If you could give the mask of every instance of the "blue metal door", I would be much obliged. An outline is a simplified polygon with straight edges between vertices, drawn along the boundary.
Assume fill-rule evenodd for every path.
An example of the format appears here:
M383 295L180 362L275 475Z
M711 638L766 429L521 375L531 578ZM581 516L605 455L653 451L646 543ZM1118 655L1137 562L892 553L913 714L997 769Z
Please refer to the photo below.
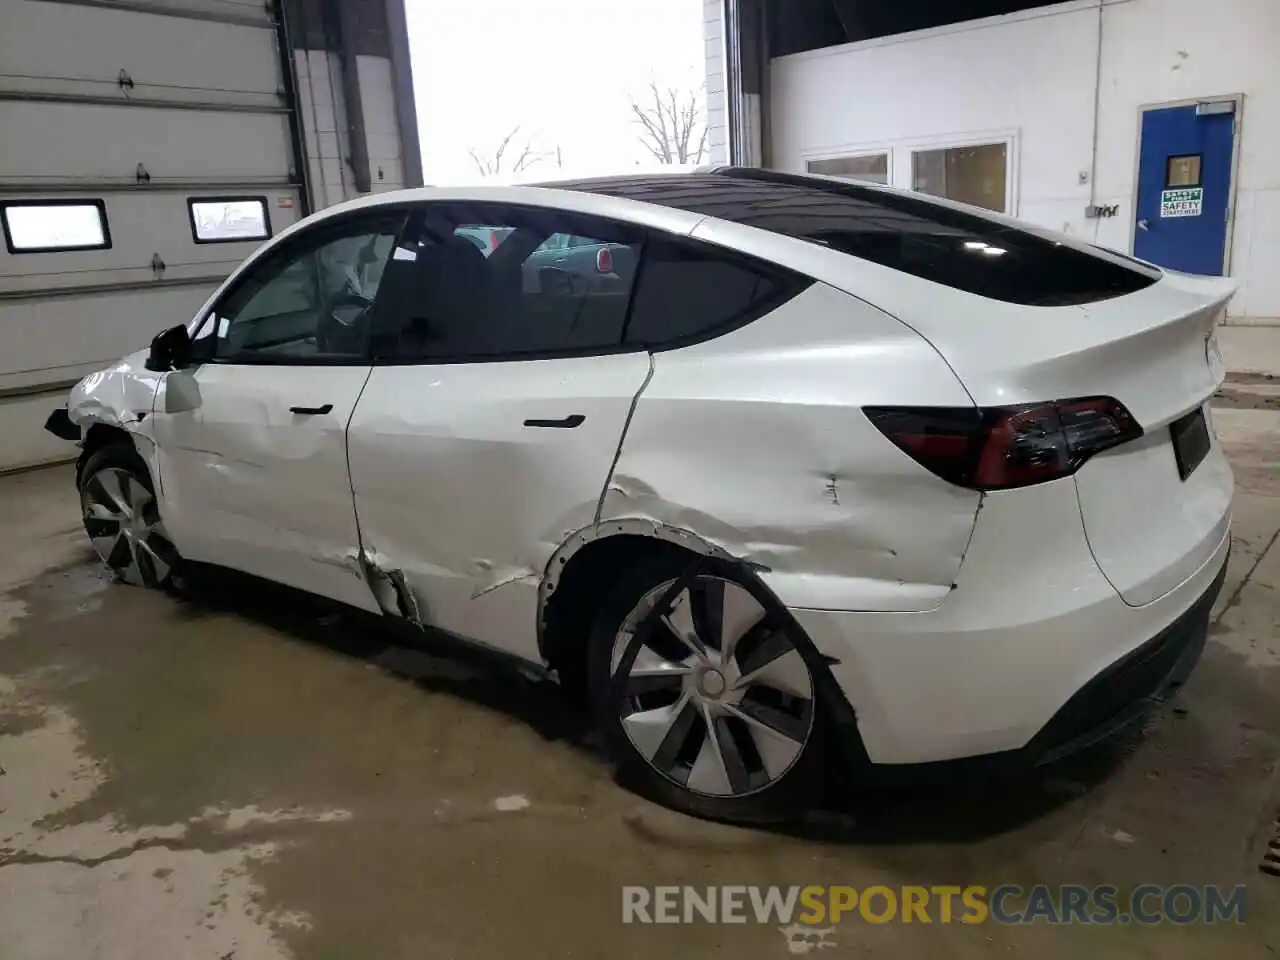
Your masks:
M1234 100L1148 110L1143 113L1133 254L1137 257L1178 271L1222 276L1224 268L1235 121Z

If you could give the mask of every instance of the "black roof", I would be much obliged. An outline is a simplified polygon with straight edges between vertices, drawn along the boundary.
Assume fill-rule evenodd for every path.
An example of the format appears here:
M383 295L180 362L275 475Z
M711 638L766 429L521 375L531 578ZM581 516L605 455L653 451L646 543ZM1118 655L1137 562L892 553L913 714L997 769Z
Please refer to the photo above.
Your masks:
M1079 303L1142 288L1159 278L1160 272L1124 255L1032 227L1002 222L978 210L957 209L921 195L881 189L849 181L744 167L723 167L704 172L640 175L546 183L541 186L631 199L685 210L813 242L920 277L1001 300L1031 304Z
M741 167L724 167L705 172L639 175L545 183L540 186L626 198L685 210L812 240L827 227L849 228L851 216L856 218L860 230L924 233L957 233L957 227L948 228L938 214L951 211L927 200L824 178ZM968 214L958 214L965 227L982 222L989 229L997 224Z

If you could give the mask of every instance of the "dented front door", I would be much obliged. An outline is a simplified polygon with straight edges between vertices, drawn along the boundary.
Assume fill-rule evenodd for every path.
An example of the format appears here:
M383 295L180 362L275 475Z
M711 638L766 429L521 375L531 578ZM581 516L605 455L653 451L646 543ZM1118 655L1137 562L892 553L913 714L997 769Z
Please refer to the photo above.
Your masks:
M155 430L167 528L183 557L233 568L369 610L378 609L358 567L358 538L347 470L345 443L346 427L371 367L367 366L285 366L209 363L192 373L169 374L169 378L191 375L198 389L198 407L178 413L157 412Z
M165 521L175 545L185 557L231 567L358 607L377 610L359 560L359 540L347 467L346 429L371 370L367 336L385 267L404 219L402 213L374 211L335 216L295 234L258 256L215 302L196 329L196 353L208 362L168 375L155 423ZM187 388L180 404L168 402L177 381Z

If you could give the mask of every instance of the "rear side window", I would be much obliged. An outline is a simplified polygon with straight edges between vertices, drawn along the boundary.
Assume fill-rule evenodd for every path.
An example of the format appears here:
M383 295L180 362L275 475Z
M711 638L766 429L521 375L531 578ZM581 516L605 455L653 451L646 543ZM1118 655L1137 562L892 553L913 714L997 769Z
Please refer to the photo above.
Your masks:
M977 213L949 208L924 198L860 185L770 171L731 168L712 173L680 176L636 177L558 185L567 188L632 198L688 210L806 240L928 280L996 300L1042 306L1087 303L1132 293L1157 281L1159 272L1106 250L1024 226L1010 226Z
M717 248L655 236L647 245L625 338L627 344L655 348L674 347L715 336L748 322L773 309L808 286L812 281Z
M395 362L463 362L523 359L615 351L621 346L636 270L645 243L642 229L551 209L461 202L426 204L415 213L393 256L376 310L374 350L379 359ZM473 241L494 237L496 244L487 255Z

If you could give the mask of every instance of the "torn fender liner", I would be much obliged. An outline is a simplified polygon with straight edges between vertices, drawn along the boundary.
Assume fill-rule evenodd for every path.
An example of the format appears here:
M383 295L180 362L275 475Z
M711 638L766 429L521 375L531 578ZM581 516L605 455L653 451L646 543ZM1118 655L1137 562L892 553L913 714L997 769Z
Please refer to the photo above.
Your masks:
M81 439L81 429L70 420L66 407L55 409L48 417L45 424L45 430L61 439L78 443Z

